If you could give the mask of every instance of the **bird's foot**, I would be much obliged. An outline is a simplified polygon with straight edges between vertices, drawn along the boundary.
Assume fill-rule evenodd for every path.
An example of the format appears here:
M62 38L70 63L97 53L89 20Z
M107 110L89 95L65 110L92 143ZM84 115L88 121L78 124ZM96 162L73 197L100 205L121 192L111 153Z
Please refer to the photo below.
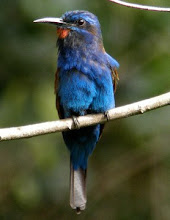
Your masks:
M110 119L109 111L105 111L104 114L104 115L106 118L108 122Z
M72 118L75 129L80 129L80 125L78 120L76 116L72 116Z

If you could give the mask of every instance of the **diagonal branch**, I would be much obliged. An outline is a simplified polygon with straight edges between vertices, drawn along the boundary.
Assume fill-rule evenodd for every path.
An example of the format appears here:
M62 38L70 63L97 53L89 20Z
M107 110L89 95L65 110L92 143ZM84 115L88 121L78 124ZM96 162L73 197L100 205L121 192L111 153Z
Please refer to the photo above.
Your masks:
M83 116L77 117L77 122L78 120L79 127L83 127L93 125L99 123L104 123L108 120L113 120L121 118L129 117L130 116L144 113L148 111L162 107L170 104L170 92L169 92L159 96L141 101L135 103L112 109L107 112L107 118L106 115L101 113L99 114L94 114ZM58 120L58 121L47 122L36 124L18 127L4 128L0 129L0 140L2 141L16 139L26 138L45 134L64 131L69 130L71 130L76 128L74 123L73 120L69 118L69 119Z
M129 3L124 1L118 0L108 0L114 3L128 7L133 8L144 10L154 11L165 12L170 12L170 8L162 7L150 6L137 4L133 3Z

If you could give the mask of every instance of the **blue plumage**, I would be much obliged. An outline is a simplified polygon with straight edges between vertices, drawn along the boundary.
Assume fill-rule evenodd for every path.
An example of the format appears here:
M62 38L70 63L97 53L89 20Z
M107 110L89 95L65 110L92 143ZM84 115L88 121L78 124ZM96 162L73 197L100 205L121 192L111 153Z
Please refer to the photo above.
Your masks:
M116 69L119 67L119 63L104 51L102 36L99 22L96 16L89 12L85 11L70 11L72 12L67 12L60 18L45 18L35 21L55 24L57 27L58 39L57 43L58 47L58 68L56 74L55 84L56 94L56 105L60 118L65 118L93 113L103 113L110 109L115 107L114 93L118 77ZM104 125L99 124L93 126L82 128L78 130L68 131L63 132L63 138L70 152L71 164L70 193L70 206L78 211L85 209L86 199L86 180L86 173L88 158L91 155L102 132Z
M63 136L67 146L71 153L71 160L73 164L73 168L76 170L81 167L83 170L87 169L87 165L88 157L93 151L98 140L100 133L100 125L95 125L97 126L93 126L86 128L85 128L78 130L74 130L73 132L67 131L68 132L63 132Z
M111 68L119 68L119 63L104 51L100 26L97 17L90 13L85 11L74 11L65 13L62 17L65 22L76 24L80 19L84 21L84 27L76 25L70 28L71 30L66 38L63 39L59 38L58 41L59 53L58 60L59 78L58 91L58 95L60 106L63 110L63 118L74 116L83 115L90 113L104 112L115 107L113 82L112 81ZM83 128L77 131L73 131L63 132L63 136L67 146L71 153L71 160L73 164L73 168L76 169L80 167L86 170L88 156L91 154L99 138L101 125L91 127Z

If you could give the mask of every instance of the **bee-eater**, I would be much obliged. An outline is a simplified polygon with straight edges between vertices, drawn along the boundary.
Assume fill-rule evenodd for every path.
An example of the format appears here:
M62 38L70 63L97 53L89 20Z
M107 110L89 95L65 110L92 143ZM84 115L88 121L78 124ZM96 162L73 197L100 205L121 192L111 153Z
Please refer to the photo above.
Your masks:
M104 48L103 43L101 30L99 22L95 15L87 11L76 10L67 12L60 18L47 17L36 20L33 22L47 23L55 25L57 29L58 41L57 39L58 51L58 56L57 69L55 78L56 105L60 119L72 117L76 123L75 117L93 113L104 113L115 107L114 92L116 88L116 84L118 77L116 70L119 66L118 62L107 53ZM75 130L65 131L62 133L66 145L70 152L70 206L79 213L85 209L87 200L86 197L86 177L88 157L91 155L100 137L104 127L103 123L96 125L82 128Z

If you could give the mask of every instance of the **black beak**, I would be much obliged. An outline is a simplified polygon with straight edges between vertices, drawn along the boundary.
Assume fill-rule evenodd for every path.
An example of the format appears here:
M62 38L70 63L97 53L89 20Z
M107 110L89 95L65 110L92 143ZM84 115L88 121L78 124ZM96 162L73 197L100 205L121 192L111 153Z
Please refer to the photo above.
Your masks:
M52 24L58 26L60 26L65 27L63 26L67 27L72 25L71 24L64 22L62 18L47 17L43 18L42 18L32 21L35 23L47 23Z

